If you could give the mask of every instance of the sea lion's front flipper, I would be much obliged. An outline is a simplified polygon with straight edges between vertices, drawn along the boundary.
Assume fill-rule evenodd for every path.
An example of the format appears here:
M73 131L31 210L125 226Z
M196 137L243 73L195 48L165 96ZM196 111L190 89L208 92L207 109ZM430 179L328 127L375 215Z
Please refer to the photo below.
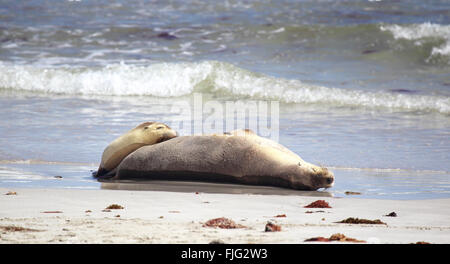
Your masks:
M107 170L101 167L96 171L92 172L92 176L95 178L102 179L106 179L114 177L116 173L116 168L110 171Z
M108 179L113 178L116 174L117 168L112 169L114 170L108 171L104 170L104 168L101 174L98 173L103 169L101 169L100 168L96 175L96 178L101 179Z

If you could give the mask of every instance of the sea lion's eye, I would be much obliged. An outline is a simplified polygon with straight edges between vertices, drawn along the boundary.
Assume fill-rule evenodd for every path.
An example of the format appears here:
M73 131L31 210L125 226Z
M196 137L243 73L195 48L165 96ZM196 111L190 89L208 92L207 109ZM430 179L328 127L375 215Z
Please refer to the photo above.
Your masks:
M298 166L301 166L301 162L298 162Z
M144 127L144 129L148 129L148 127Z
M164 128L163 126L159 126L158 128L157 126L157 130Z

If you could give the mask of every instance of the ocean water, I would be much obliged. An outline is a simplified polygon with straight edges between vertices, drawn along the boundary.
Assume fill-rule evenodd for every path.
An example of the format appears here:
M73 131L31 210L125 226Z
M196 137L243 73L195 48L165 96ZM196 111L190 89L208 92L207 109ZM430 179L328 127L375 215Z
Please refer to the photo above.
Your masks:
M329 167L335 174L335 187L319 191L343 198L346 191L362 192L355 197L387 199L422 199L450 197L450 3L446 1L408 1L360 0L338 1L319 0L281 1L258 0L214 1L86 1L42 1L0 1L0 186L10 188L80 188L101 189L101 184L91 177L91 171L97 169L104 148L116 137L144 121L159 121L172 125L191 117L173 110L184 103L191 105L195 96L202 95L204 105L211 101L224 105L229 101L250 105L256 102L279 102L279 142L294 151L307 161ZM252 117L246 116L237 121L247 124Z

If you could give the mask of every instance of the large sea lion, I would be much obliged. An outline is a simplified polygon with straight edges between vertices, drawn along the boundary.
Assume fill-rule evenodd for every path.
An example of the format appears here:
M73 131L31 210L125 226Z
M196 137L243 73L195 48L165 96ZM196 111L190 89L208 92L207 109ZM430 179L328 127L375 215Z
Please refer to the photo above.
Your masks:
M177 133L165 124L156 122L145 122L132 129L110 143L103 152L101 163L97 172L93 177L101 177L113 173L114 170L126 156L141 147L146 145L150 145L162 142L169 139L176 137Z
M275 186L303 190L316 190L320 188L327 188L333 185L334 177L332 173L325 168L316 166L306 162L294 153L276 142L260 137L247 130L216 135L182 136L154 145L141 147L126 157L118 166L113 180L133 179L154 180L175 180L238 183L242 184Z

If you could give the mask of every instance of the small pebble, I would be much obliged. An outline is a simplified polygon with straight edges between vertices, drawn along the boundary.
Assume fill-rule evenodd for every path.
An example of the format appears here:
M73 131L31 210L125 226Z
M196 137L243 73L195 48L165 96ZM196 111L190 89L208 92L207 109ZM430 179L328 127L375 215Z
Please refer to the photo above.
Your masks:
M279 225L277 225L271 222L268 222L265 227L265 232L277 232L281 231L281 226Z
M397 214L394 212L392 212L386 215L384 216L393 217L397 217Z

